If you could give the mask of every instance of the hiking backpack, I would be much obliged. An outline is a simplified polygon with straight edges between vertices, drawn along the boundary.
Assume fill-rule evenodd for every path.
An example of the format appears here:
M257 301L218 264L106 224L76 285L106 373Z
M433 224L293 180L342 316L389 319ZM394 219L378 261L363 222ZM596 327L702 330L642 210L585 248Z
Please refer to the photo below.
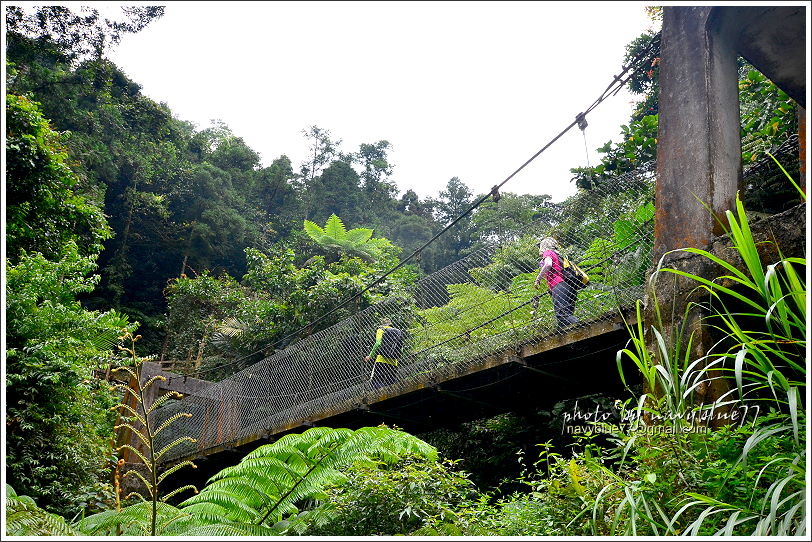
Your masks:
M385 326L380 348L378 352L381 356L392 359L399 359L401 355L405 338L405 333L399 329Z
M571 285L576 290L582 289L588 285L590 281L589 276L579 267L565 256L558 254L561 262L563 276L565 281Z

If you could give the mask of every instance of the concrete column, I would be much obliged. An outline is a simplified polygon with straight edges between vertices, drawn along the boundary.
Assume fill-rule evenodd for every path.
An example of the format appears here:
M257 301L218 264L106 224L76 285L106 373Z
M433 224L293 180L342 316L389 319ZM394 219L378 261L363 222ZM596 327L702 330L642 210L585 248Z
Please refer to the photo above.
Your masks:
M669 251L690 247L708 249L713 238L725 232L718 220L724 220L724 212L735 208L736 193L742 186L740 124L736 54L728 34L716 31L713 7L666 7L663 11L660 81L654 256L655 264ZM691 336L690 360L701 359L714 344L704 320L705 312L696 302L706 301L694 280L670 275L661 276L649 292L649 301L645 316L647 325L654 326L663 334L670 349L669 357L674 364L686 356L684 351ZM705 258L691 257L686 253L674 253L664 259L665 265L708 278L716 271ZM725 380L706 380L694 390L694 403L711 404L730 388ZM657 352L653 336L649 336L650 350ZM715 371L711 371L710 377L721 376ZM657 362L667 361L658 355Z
M711 238L724 232L706 206L720 218L726 210L734 208L736 192L741 188L741 150L737 66L735 49L721 33L714 32L709 20L713 12L713 7L667 7L663 7L662 45L661 56L655 228L655 262L667 251L685 247L707 248Z

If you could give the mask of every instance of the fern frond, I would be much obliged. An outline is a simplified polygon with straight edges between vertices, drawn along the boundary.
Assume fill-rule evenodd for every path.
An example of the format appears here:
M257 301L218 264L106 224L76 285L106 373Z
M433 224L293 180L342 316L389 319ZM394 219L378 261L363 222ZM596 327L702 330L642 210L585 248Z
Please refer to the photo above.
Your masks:
M165 377L161 375L155 375L148 379L141 387L142 391L145 390L149 389L155 382L162 381L166 381L166 377Z
M150 406L147 410L147 413L150 413L157 409L162 405L169 400L174 399L178 399L184 397L179 392L173 391L164 394L157 398Z
M137 376L135 370L128 366L121 366L114 368L111 371L111 375L121 371L126 372L131 378L136 380L137 382Z
M259 525L247 524L231 524L219 523L203 526L195 527L183 533L184 536L205 537L220 537L231 536L254 537L261 537L274 536L280 534L272 528Z
M129 429L132 433L138 437L141 442L147 446L149 443L147 438L141 431L137 429L130 423L125 422L116 425L113 429L119 430L117 429L125 428Z
M188 436L184 436L164 446L159 450L155 454L155 460L157 461L173 448L185 442L197 443L197 439Z
M153 437L157 436L157 435L176 420L182 418L191 418L193 415L187 412L177 412L169 418L162 423L159 427L155 429L153 433Z
M82 534L64 521L63 517L50 513L38 507L30 497L25 496L19 497L15 493L7 495L5 506L5 522L6 526L5 535L10 536L74 536Z
M198 491L194 485L188 484L171 491L167 494L162 497L161 500L162 502L166 502L175 496L179 494L184 491L191 489L197 493Z
M281 534L289 534L291 533L299 535L303 534L313 527L322 527L328 524L338 516L338 509L331 503L325 503L311 510L304 511L296 515L280 521L273 525L273 528L279 530Z
M251 457L247 456L238 464L221 471L211 478L209 482L216 482L221 479L236 478L245 476L251 479L266 479L279 482L283 486L296 478L307 467L302 454L296 451L285 457L281 454L282 458L278 457Z
M238 495L223 491L212 490L201 493L186 501L188 502L196 497L202 497L192 504L182 508L185 512L210 520L221 521L225 518L232 521L241 522L255 522L259 517L259 509L247 503Z
M124 403L120 403L110 410L115 410L119 408L122 408L127 411L132 415L127 418L134 419L138 421L143 425L146 425L144 417L140 415L137 411L128 405Z
M156 531L164 536L184 536L187 531L206 524L200 522L199 518L188 514L181 514L176 516L169 516L159 517Z
M193 462L189 460L185 460L171 467L159 475L157 480L159 484L167 477L177 471L186 466L190 466L193 468L198 468Z
M304 220L304 230L307 235L315 242L319 243L325 238L325 233L323 229L319 226L313 222L308 220Z
M355 228L346 232L345 238L350 242L354 244L361 244L365 243L371 239L374 230L367 228Z
M188 412L177 412L171 416L167 419L152 432L153 437L165 429L170 425L176 420L182 418L190 418L193 416Z
M150 520L151 504L145 501L122 508L120 511L110 510L91 515L81 519L76 526L83 533L92 535L112 533L119 529L125 534L132 534L134 530L139 535L145 533Z
M94 535L98 535L120 531L124 536L142 536L149 533L151 520L152 502L145 501L124 508L120 511L111 510L92 515L82 519L76 525L82 533ZM181 520L189 520L189 515L168 503L156 502L157 521L159 525L166 526Z
M226 517L272 525L297 512L299 504L309 499L317 500L323 498L323 489L329 485L337 485L346 481L346 475L340 471L358 461L371 461L375 459L392 462L406 455L417 455L437 459L436 448L406 433L384 427L367 427L354 431L344 428L315 427L298 434L288 434L273 443L259 447L250 453L238 464L224 469L210 479L209 484L198 494L181 503L180 508L211 512L211 504L230 511ZM247 510L252 510L255 519L246 519Z
M258 509L267 502L271 495L277 495L277 491L270 494L265 492L264 481L257 478L238 477L231 479L227 479L207 486L197 494L183 501L179 506L184 509L189 505L208 502L219 502L220 495L225 495L225 499L238 498L242 504Z
M152 485L152 483L145 478L138 470L133 469L126 472L122 477L123 478L130 476L134 476L140 479L151 496L155 494L155 489Z
M212 335L212 340L215 342L222 342L228 339L241 336L245 333L249 326L249 325L238 318L231 316L228 317L218 324L216 329Z
M328 218L323 231L326 236L330 237L336 240L343 240L346 236L346 230L345 226L339 217L334 213Z
M131 451L138 456L145 465L149 465L149 462L144 454L133 446L129 444L125 444L118 447L116 451L120 451L126 449ZM127 472L133 472L132 470ZM139 434L141 433L136 433Z
M231 513L229 507L212 502L203 502L187 506L182 509L195 519L196 524L201 525L205 525L218 523L229 517Z

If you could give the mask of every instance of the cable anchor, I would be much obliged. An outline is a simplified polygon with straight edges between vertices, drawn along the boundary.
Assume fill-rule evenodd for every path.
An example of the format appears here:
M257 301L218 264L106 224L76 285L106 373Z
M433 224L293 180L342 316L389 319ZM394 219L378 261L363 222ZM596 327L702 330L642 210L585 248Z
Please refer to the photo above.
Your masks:
M584 113L578 113L580 114L576 115L576 120L579 128L583 131L587 128L588 124L586 120L585 115Z
M492 198L494 202L498 202L501 198L501 196L499 192L499 186L495 184L492 188L491 193Z

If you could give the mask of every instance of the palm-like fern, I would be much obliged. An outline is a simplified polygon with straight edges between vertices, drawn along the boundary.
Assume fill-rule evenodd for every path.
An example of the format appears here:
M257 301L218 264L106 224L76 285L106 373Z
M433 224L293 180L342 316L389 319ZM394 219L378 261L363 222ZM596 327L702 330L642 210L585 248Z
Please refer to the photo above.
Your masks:
M15 491L10 485L6 484L5 521L6 525L5 536L73 536L82 534L64 521L62 517L48 512L38 507L32 498L24 495L18 496Z
M360 461L382 460L390 463L408 454L415 454L434 459L437 455L436 449L419 439L403 432L383 427L368 427L357 430L317 427L298 434L286 435L274 443L260 447L248 455L237 465L225 469L213 477L208 485L198 494L188 499L179 506L182 511L196 517L201 523L219 529L227 525L244 530L250 525L271 527L284 519L295 515L303 502L321 501L324 497L324 488L329 484L339 483L346 478L341 469ZM291 523L284 523L285 528L290 528ZM315 515L307 520L315 521Z
M78 525L82 532L90 534L110 533L116 530L125 535L142 535L153 524L156 534L166 536L270 536L288 532L303 532L308 525L318 524L329 518L331 506L322 506L315 510L299 512L303 503L317 503L326 497L324 489L331 484L341 483L347 476L341 471L354 463L382 461L390 464L407 455L416 455L436 460L437 452L434 447L406 433L384 427L368 427L355 430L319 427L297 434L286 435L274 443L256 449L235 466L227 468L215 475L201 492L175 507L161 500L154 503L142 502L117 511L108 511L85 518Z
M330 254L336 255L345 254L361 258L367 261L374 261L381 257L384 248L390 244L387 239L377 238L372 238L373 230L366 228L356 228L348 230L337 215L333 214L326 221L324 229L308 219L304 221L304 230L308 236Z

